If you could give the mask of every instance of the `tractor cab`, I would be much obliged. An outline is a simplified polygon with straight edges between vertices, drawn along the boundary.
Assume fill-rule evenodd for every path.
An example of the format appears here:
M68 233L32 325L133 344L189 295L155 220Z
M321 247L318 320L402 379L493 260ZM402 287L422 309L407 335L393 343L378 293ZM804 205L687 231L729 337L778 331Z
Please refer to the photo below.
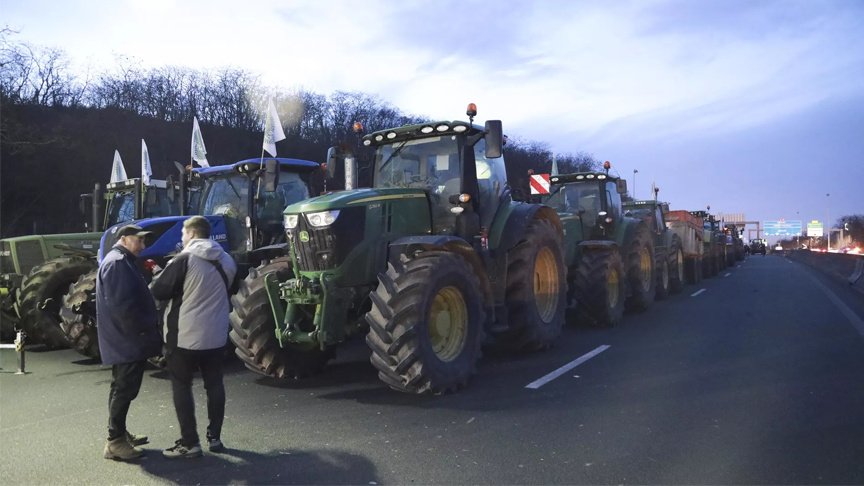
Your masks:
M490 227L500 204L510 199L500 142L502 138L500 123L488 122L485 128L461 121L442 121L425 124L408 126L372 133L363 138L364 145L375 145L373 185L375 189L402 188L422 189L428 197L433 234L459 236L469 241L480 233L481 229ZM490 135L495 142L487 146Z
M549 196L544 197L542 202L563 214L570 214L578 217L584 239L607 239L614 231L615 222L621 219L623 212L621 194L626 192L626 181L602 172L585 172L569 174L554 175L549 178L552 189Z
M189 200L193 206L191 214L223 216L227 231L229 248L232 253L244 253L260 247L283 242L285 235L282 224L282 212L285 207L309 197L308 177L310 173L319 166L312 162L294 159L266 159L264 169L260 159L249 159L230 165L196 169L192 173L192 182L199 187L198 194Z

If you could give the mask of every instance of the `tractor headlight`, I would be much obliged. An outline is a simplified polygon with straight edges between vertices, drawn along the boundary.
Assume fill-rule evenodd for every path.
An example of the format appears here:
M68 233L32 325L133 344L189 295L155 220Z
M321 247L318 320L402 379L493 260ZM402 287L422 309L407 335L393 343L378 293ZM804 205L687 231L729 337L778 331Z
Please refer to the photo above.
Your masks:
M339 215L340 211L338 210L332 210L330 211L325 211L307 214L306 217L310 225L317 228L329 226L335 222Z
M290 214L288 215L284 215L283 220L284 229L288 230L296 228L299 218L297 214Z

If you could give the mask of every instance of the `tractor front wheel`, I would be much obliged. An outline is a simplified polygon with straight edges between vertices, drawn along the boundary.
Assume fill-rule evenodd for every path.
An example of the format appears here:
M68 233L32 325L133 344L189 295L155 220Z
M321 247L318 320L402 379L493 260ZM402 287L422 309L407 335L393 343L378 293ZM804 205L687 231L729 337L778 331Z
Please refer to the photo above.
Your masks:
M229 336L236 348L235 352L247 368L259 374L278 379L299 379L319 373L334 354L332 347L322 351L319 346L302 346L286 343L285 347L281 347L275 333L276 327L272 310L264 284L264 277L269 273L276 272L279 282L285 281L292 277L291 262L287 259L279 259L251 269L248 276L240 283L238 292L231 297L233 309L230 315L231 330Z
M371 362L378 371L380 379L395 390L415 394L439 394L454 391L464 387L476 370L476 364L480 357L485 315L479 280L466 260L453 252L429 251L409 260L404 254L398 262L388 264L387 272L379 275L379 285L371 295L372 308L365 316L370 328L365 341L372 351Z
M75 282L81 275L89 272L96 268L95 262L89 259L74 257L60 257L45 262L40 265L33 267L22 283L20 305L22 315L21 326L28 336L50 348L68 347L69 343L60 325L60 309L63 297L68 291L71 284Z
M73 349L85 356L96 359L101 359L96 322L95 292L97 271L96 269L79 277L77 281L70 286L68 292L63 298L63 304L60 310L61 321L60 325Z
M583 252L573 279L576 294L579 298L577 320L594 326L611 327L619 324L623 316L626 287L624 268L619 251L615 249L591 249L585 248Z

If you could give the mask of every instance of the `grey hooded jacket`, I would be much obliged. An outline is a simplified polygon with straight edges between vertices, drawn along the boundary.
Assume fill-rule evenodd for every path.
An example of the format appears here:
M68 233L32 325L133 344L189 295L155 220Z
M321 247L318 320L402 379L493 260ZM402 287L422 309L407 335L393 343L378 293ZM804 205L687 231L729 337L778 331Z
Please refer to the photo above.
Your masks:
M204 350L220 348L226 344L229 330L229 291L237 270L235 263L219 244L209 239L193 239L165 268L152 282L150 288L156 300L170 300L164 316L164 342L169 349L179 348L193 350Z

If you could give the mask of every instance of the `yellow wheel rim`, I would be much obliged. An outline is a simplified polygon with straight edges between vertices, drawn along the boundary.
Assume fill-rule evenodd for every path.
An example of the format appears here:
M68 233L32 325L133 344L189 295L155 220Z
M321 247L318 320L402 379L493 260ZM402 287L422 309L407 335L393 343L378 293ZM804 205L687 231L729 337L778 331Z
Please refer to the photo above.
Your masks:
M643 247L640 253L640 267L641 281L643 289L647 291L651 286L652 256L648 249Z
M464 347L468 329L468 312L466 303L461 291L453 286L448 286L439 290L433 300L428 320L430 342L433 350L437 357L443 361L452 361L460 354Z
M553 253L548 247L544 247L537 254L534 267L534 294L537 311L543 322L551 322L557 313L560 285L557 262Z
M620 276L617 270L613 268L608 271L607 278L607 299L610 308L615 308L618 304L620 296L619 290L620 286Z

